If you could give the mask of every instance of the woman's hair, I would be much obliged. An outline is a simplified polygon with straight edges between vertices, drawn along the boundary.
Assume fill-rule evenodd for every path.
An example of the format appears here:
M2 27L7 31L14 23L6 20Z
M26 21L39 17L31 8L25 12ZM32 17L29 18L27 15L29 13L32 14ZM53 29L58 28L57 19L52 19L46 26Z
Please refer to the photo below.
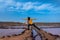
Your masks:
M30 20L30 17L28 17L28 20Z

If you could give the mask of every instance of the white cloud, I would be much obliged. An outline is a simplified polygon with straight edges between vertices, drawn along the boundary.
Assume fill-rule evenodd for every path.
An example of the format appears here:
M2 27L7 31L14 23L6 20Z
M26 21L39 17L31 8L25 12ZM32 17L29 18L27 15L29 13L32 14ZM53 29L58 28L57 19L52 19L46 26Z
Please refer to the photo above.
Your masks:
M32 3L32 2L25 2L24 4L23 2L16 2L14 0L0 0L0 3L1 5L0 5L0 9L2 5L2 8L6 8L11 10L14 10L14 7L15 7L15 10L19 10L20 9L20 10L24 10L27 11L31 9L34 8L34 5L37 4L38 2L34 2ZM12 7L12 8L11 7ZM11 9L10 8L11 8Z
M5 9L9 6L14 4L14 5L16 4L12 1L14 0L0 0L0 7L1 11L3 9Z
M32 2L28 2L24 4L22 9L25 10L29 10L33 8L33 6Z
M14 5L16 5L16 9L20 9L22 7L22 3L18 2Z
M24 2L26 3L20 2L16 2L13 0L0 0L0 11L5 10L3 9L7 9L7 11L23 11L21 12L27 11L33 9L35 10L33 11L39 12L41 10L45 10L45 9L50 11L51 12L56 12L56 14L59 10L60 11L58 7L55 7L51 4L42 4L39 2ZM38 6L37 7L37 5L38 5Z
M51 4L43 4L39 6L35 6L35 9L38 10L42 10L47 8L50 7Z
M60 7L55 7L51 9L50 8L51 13L58 14L56 13L60 13Z

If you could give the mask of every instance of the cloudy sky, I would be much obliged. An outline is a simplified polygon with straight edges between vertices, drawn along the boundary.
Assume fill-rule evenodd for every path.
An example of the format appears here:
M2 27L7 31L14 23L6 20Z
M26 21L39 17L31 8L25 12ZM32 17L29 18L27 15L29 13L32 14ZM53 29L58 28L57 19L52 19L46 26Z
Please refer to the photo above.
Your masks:
M0 21L10 21L19 22L23 22L25 21L20 19L24 18L28 17L28 16L32 18L36 18L37 20L34 21L37 22L60 22L60 0L0 0Z

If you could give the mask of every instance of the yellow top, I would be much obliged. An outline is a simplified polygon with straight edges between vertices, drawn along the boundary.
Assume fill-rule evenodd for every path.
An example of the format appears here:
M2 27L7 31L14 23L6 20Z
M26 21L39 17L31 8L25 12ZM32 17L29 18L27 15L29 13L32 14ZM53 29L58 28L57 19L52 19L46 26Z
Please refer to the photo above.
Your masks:
M33 24L32 20L31 18L28 22L28 24Z
M28 21L28 19L26 18L22 20L27 20L28 25L29 24L33 24L33 21L31 20L37 20L32 18Z

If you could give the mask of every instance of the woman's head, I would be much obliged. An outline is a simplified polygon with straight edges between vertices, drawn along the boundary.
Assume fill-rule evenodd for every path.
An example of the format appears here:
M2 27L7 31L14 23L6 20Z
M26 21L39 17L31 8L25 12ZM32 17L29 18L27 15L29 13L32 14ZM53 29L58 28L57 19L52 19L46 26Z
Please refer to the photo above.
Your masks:
M28 20L30 20L30 17L28 17Z

